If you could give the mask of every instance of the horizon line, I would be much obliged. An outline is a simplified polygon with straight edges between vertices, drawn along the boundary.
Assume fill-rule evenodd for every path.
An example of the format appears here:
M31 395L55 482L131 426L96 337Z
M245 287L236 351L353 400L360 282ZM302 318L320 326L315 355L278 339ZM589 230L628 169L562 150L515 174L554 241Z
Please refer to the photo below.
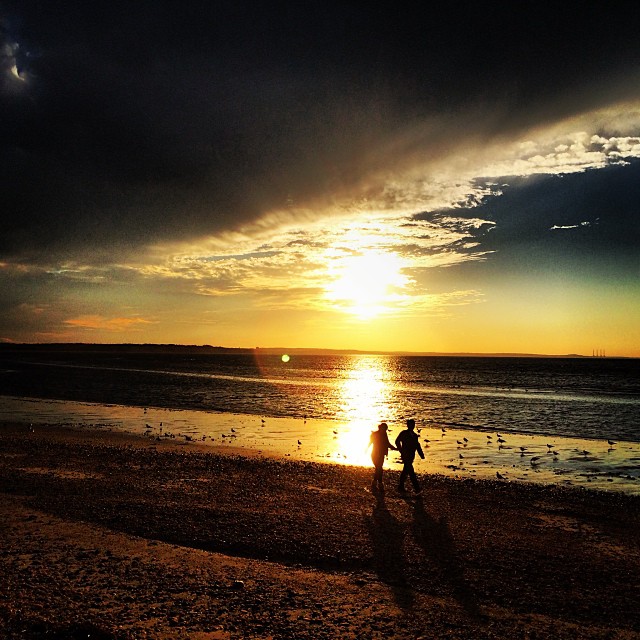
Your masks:
M0 348L15 347L25 347L30 349L43 348L77 348L81 349L96 348L103 350L112 349L139 350L148 349L156 351L162 349L174 351L187 350L254 353L259 351L268 354L279 354L320 355L324 354L383 355L447 357L505 357L562 358L610 359L620 358L633 359L637 356L611 356L578 354L574 353L562 354L552 354L521 352L467 352L443 351L378 350L346 349L311 347L230 347L206 344L202 345L175 343L99 343L77 342L20 342L0 341Z

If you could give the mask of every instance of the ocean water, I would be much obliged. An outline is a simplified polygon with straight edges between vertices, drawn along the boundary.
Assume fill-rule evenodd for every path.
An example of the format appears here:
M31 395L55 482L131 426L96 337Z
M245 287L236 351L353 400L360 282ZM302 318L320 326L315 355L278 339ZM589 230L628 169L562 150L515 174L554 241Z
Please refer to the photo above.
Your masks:
M370 466L368 447L369 433L383 420L388 423L392 442L410 416L415 419L426 458L416 460L416 471L466 477L571 485L640 494L640 361L631 359L579 358L510 358L337 355L292 356L240 353L216 354L42 353L0 355L0 420L32 423L37 430L52 424L70 424L85 428L122 430L145 435L157 443L166 438L186 446L195 442L235 451L249 451L295 459ZM389 468L401 464L397 455L389 455Z
M237 413L273 417L287 417L377 423L383 420L393 424L413 416L418 425L568 437L622 440L640 443L640 360L603 358L523 358L439 357L377 355L329 355L293 356L285 363L279 355L231 354L188 354L66 353L36 353L18 357L9 353L0 360L0 395L61 399L149 407Z

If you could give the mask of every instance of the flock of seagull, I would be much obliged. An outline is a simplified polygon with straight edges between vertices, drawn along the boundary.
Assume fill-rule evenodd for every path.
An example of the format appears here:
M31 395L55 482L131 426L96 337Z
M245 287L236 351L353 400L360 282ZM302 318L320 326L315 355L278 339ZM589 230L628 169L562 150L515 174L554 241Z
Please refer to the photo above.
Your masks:
M497 452L512 451L523 462L528 462L527 468L537 471L547 462L559 462L562 450L564 460L575 462L592 462L600 460L599 452L594 454L585 448L560 449L553 443L524 445L517 442L513 443L515 434L485 433L485 441L478 441L479 434L470 435L471 439L457 431L455 439L447 438L447 428L442 426L439 434L431 435L432 440L423 436L424 427L417 429L425 449L431 448L433 454L439 448L444 457L444 466L453 471L463 471L469 469L468 465L491 464L491 455ZM185 442L198 442L215 441L231 443L238 435L236 429L231 427L216 437L208 435L197 436L189 433L176 433L164 428L162 421L157 429L146 423L144 434L158 440L164 438L181 439ZM300 451L303 446L303 439L294 433L293 438L294 445ZM508 480L509 472L496 470L495 477L499 480ZM607 439L608 453L616 451L617 440ZM446 457L455 446L457 450L457 457L449 458L446 465ZM523 472L522 466L515 464L516 460L511 457L510 466ZM435 443L445 443L449 443L444 450ZM266 424L266 418L260 418L260 424L263 428ZM335 428L332 433L335 440L340 433ZM564 473L554 465L554 473ZM629 476L630 479L640 480L640 478Z
M505 437L500 433L485 434L486 440L486 446L493 446L497 444L497 451L508 450L515 450L521 460L528 460L530 467L535 470L547 460L558 462L560 454L556 445L548 443L538 446L520 446L514 447L510 446ZM464 436L455 440L458 452L457 457L449 460L451 464L446 465L448 469L456 471L465 469L465 464L469 459L466 450L471 443L468 437ZM576 448L571 451L574 457L568 460L574 460L592 461L596 460L590 450ZM616 450L617 441L607 439L608 451L610 453ZM496 470L495 475L498 480L506 480L508 476ZM441 427L441 436L438 440L443 441L447 432L446 427ZM430 447L432 441L427 438L422 438L425 447ZM485 464L489 461L482 459ZM481 450L485 449L480 445ZM511 466L516 467L516 463Z

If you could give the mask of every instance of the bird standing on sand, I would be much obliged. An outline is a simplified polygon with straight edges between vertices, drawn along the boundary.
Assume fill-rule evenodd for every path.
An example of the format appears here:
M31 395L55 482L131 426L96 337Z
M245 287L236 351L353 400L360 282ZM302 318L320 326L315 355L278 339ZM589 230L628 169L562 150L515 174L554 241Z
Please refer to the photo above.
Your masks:
M504 477L500 472L496 472L496 475L497 479L501 480L505 479L505 475Z

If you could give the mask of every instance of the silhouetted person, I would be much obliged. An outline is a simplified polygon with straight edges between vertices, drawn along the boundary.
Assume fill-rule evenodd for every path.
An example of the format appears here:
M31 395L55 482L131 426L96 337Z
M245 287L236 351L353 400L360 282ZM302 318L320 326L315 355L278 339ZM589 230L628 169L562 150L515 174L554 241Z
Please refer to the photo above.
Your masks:
M373 481L371 487L372 492L384 492L383 475L383 465L389 449L397 450L389 441L387 432L388 426L384 421L378 425L378 430L371 433L369 445L367 446L372 446L371 458L375 468Z
M395 444L401 456L403 463L403 469L400 476L398 490L403 493L405 489L404 485L408 475L417 494L421 491L413 466L416 451L423 460L425 457L419 442L419 438L415 431L415 420L409 418L406 422L407 428L401 432L395 440Z

